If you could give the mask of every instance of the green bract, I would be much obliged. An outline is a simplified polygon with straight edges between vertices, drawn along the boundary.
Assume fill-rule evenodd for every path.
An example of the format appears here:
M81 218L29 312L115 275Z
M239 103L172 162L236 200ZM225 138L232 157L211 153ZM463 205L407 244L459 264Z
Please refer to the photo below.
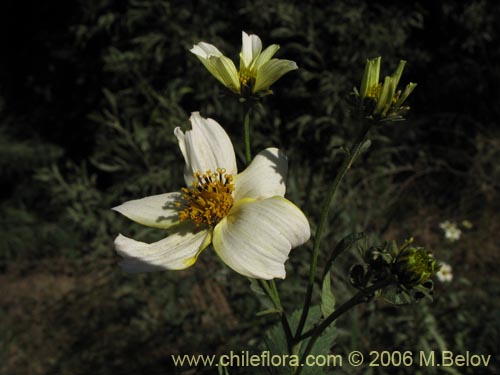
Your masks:
M296 62L288 60L271 58L278 50L280 46L273 44L262 51L262 43L260 39L257 35L249 35L242 31L242 48L240 54L240 63L238 71L232 60L223 55L221 51L211 44L203 42L194 45L190 51L195 54L211 74L224 85L233 92L241 97L260 96L266 95L271 93L270 86L289 71L298 69Z

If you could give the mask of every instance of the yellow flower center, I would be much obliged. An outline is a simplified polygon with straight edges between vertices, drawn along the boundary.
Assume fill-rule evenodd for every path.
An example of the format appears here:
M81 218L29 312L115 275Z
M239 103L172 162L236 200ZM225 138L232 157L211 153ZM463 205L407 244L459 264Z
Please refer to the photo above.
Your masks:
M242 86L249 88L254 83L255 79L255 77L250 70L246 69L241 69L239 72L239 79Z
M233 176L226 173L226 169L218 168L214 174L209 170L204 173L198 172L194 174L195 180L190 188L182 188L184 203L184 209L179 212L179 218L181 222L190 219L197 227L206 222L210 227L215 225L226 216L233 205L233 201L232 192L234 191ZM183 204L177 203L178 207Z
M369 88L368 89L366 93L366 97L371 99L375 101L375 103L379 99L382 92L383 85L380 83L377 84Z

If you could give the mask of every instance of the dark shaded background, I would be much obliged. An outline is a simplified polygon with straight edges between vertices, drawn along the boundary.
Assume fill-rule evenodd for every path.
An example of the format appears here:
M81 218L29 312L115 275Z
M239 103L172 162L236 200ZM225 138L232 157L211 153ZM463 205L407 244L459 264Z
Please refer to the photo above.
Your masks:
M241 30L258 34L265 44L280 43L279 57L295 60L301 68L280 80L253 116L255 150L274 145L284 149L291 162L287 196L305 210L314 228L320 213L323 195L341 158L340 146L353 138L358 126L350 120L345 97L360 80L366 58L382 55L384 75L391 73L400 59L409 60L402 81L419 83L409 102L412 108L407 121L378 128L372 135L373 146L349 176L336 200L324 251L349 232L367 230L376 242L386 238L401 241L411 235L454 268L454 281L449 284L436 284L436 302L398 309L381 302L363 306L339 322L335 353L346 353L350 350L448 350L496 355L500 333L498 257L500 159L498 6L495 1L274 1L124 1L100 0L92 1L2 2L0 14L2 56L0 60L0 307L0 372L11 374L51 374L216 373L215 369L173 369L170 353L226 353L230 350L260 350L264 328L273 325L273 318L255 318L261 306L249 290L246 280L223 266L212 252L205 252L196 266L186 271L133 276L120 273L111 245L118 232L149 242L160 238L163 233L133 224L110 211L110 207L133 198L176 190L182 185L182 162L172 130L177 126L188 127L189 112L198 110L224 124L238 150L242 150L241 110L188 50L201 40L213 43L235 60L241 44ZM287 309L299 306L304 291L310 244L292 252L286 281L279 284ZM357 253L339 262L333 280L338 302L352 295L345 276ZM438 223L468 219L474 224L457 243L446 242ZM392 374L419 373L416 368L360 369L357 373ZM477 368L457 368L449 373L477 374ZM490 367L480 373L499 373L497 356ZM231 374L253 373L247 369L231 369ZM356 373L354 369L342 368L337 373Z

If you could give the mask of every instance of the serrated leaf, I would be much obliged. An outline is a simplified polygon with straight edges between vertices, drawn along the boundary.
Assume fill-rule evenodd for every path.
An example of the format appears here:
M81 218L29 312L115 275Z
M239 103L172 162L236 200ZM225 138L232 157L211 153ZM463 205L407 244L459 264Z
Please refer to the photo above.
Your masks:
M285 335L280 324L278 324L269 330L265 340L266 348L270 351L271 355L276 354L280 355L289 354ZM310 354L313 355L328 355L336 337L336 328L332 323L317 340ZM310 308L304 328L304 332L309 330L321 321L322 314L319 306L314 306ZM294 311L290 317L289 322L292 332L296 331L300 318L302 310L299 309ZM323 368L316 366L308 367L304 366L301 375L318 375L323 373ZM288 366L281 366L271 368L271 374L289 375L292 369ZM300 359L310 339L309 338L302 341L299 345L297 352L298 358Z

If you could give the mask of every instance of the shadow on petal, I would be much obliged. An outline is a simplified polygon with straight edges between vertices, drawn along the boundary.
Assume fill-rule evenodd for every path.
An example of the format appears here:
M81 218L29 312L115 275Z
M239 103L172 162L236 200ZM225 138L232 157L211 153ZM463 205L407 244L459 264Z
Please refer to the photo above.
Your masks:
M259 155L269 160L271 163L273 169L281 178L279 183L285 184L286 180L287 170L287 164L283 165L283 161L287 161L286 155L280 150L278 150L278 155L273 154L269 149L260 152Z
M176 212L167 216L158 216L156 220L154 220L158 223L160 223L163 221L171 222L175 221L179 219L179 212L183 209L182 205L178 205L179 202L167 201L162 207L163 210L171 211L175 211Z
M145 272L151 272L161 270L178 270L185 269L193 265L196 261L199 254L211 243L211 232L207 230L206 226L195 227L191 222L183 223L173 232L168 236L156 242L151 243L147 243L128 238L120 234L115 240L114 245L118 254L124 258L120 265L124 271L132 273Z

